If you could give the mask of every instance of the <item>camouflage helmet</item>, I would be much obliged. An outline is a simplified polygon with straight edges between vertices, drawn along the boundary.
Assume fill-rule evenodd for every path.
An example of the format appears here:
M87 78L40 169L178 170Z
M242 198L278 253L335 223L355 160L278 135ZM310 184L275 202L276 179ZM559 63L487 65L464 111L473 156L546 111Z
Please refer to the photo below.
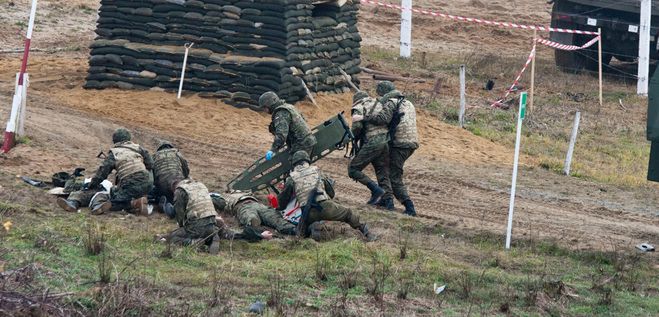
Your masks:
M396 89L394 84L390 81L382 81L377 84L376 91L379 96L383 96L391 91Z
M366 92L359 90L361 91L357 91L353 96L353 103L357 103L356 102L366 98L369 97L367 93Z
M125 142L131 140L131 135L129 131L127 129L123 128L119 128L114 131L114 132L112 136L113 143Z
M299 163L303 161L310 163L310 158L307 152L305 151L296 151L291 158L291 162L293 165L297 165Z
M259 99L259 106L263 108L268 108L268 109L277 104L280 100L276 93L272 92L273 91L269 91L262 94Z
M157 150L158 151L162 150L166 148L174 148L173 144L169 141L165 140L161 140L158 145Z

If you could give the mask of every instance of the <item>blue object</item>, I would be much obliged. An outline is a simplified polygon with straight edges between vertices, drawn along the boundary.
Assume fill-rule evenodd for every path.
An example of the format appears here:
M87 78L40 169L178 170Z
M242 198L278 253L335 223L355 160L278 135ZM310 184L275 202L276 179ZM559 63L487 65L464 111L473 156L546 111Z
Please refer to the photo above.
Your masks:
M273 151L269 151L265 154L267 155L265 156L267 161L271 160L274 154L274 152Z
M258 314L263 314L265 310L265 303L264 303L260 301L257 301L251 305L248 312Z

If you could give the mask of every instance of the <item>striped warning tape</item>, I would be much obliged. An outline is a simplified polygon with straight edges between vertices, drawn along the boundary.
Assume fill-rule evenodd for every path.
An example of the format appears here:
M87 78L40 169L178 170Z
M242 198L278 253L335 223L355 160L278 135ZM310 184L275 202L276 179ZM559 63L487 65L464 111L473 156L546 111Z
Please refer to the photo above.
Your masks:
M493 107L499 107L503 106L503 102L510 94L515 88L518 84L523 74L526 70L533 59L536 53L536 41L534 41L533 47L525 64L521 71L519 73L512 85L506 91L503 97L496 101L490 106Z
M491 105L493 107L500 107L503 105L503 101L508 97L518 84L521 77L526 70L533 59L536 53L536 42L556 49L570 51L574 51L584 49L589 47L593 45L599 41L601 37L597 36L590 41L585 44L581 46L569 45L562 44L545 39L539 38L535 41L531 52L524 66L511 86L506 91L503 97L498 100Z
M590 35L598 35L597 32L577 30L558 28L539 26L527 25L505 22L494 21L476 18L472 18L453 15L437 12L426 9L419 9L412 7L411 11L416 13L455 20L458 21L475 23L501 27L522 29L529 30L547 31L564 33L568 33ZM401 6L393 4L370 0L361 0L362 3L384 7L392 9L402 10L405 9Z
M538 38L537 41L542 44L556 49L570 51L574 51L578 50L585 49L597 43L601 36L597 36L590 41L585 44L581 46L569 45L559 43L551 41L546 39Z

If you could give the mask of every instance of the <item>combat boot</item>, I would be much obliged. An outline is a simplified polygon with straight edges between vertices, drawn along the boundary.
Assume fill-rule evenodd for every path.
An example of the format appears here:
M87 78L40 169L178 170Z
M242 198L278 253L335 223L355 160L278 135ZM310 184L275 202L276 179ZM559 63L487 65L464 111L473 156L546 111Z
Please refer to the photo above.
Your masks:
M376 235L370 231L367 224L363 224L359 227L359 231L365 236L367 241L370 242L377 240L377 235Z
M100 204L95 204L97 205L92 206L91 213L93 215L100 215L105 213L111 210L112 206L112 203L109 201L107 201Z
M141 198L133 199L130 203L131 212L138 215L147 216L149 215L148 210L148 201L146 197L139 197Z
M387 198L380 200L380 201L377 205L378 208L380 208L390 211L396 210L395 209L394 203L392 198Z
M164 196L161 196L158 203L159 209L171 219L174 219L176 215L175 216L175 211L173 205L166 200L168 199Z
M76 212L79 208L79 203L76 201L66 199L62 198L58 198L57 201L58 206L65 210L65 211L72 212Z
M373 205L377 204L385 193L384 189L378 186L375 182L372 181L367 184L368 189L371 191L371 196L367 203L367 204L372 205Z
M416 217L417 214L416 213L414 205L412 201L413 200L408 199L404 201L403 204L405 207L405 209L404 214L409 216Z

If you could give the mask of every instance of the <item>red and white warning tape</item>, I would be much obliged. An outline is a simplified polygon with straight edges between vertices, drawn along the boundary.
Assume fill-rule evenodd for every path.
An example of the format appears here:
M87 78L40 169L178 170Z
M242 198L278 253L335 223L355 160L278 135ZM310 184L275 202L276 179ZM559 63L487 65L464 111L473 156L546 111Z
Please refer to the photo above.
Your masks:
M551 41L546 39L538 38L537 40L539 43L556 49L570 51L574 51L584 49L589 47L593 45L599 41L600 37L601 36L597 36L590 41L583 45L582 46L568 45L563 44Z
M589 47L593 45L599 41L601 37L597 36L590 41L585 44L581 46L569 45L562 44L545 39L539 38L535 41L531 52L524 66L511 86L506 91L503 97L498 100L491 105L493 107L500 107L503 105L503 101L506 99L519 83L520 78L526 70L533 59L536 53L536 42L556 49L570 51L574 51L584 49Z
M459 16L436 12L426 9L419 9L412 7L411 11L416 13L455 20L458 21L475 23L501 27L508 28L513 28L529 30L547 31L565 33L592 35L598 35L597 32L577 30L557 28L519 24L507 22L494 21L476 18L472 18ZM401 6L393 4L370 0L361 0L362 3L384 7L392 9L402 10L405 9Z
M519 73L512 85L506 91L503 97L496 101L490 106L493 107L501 107L503 104L503 102L510 94L515 88L518 84L522 76L532 61L536 53L536 42L534 41L533 47L525 64Z

